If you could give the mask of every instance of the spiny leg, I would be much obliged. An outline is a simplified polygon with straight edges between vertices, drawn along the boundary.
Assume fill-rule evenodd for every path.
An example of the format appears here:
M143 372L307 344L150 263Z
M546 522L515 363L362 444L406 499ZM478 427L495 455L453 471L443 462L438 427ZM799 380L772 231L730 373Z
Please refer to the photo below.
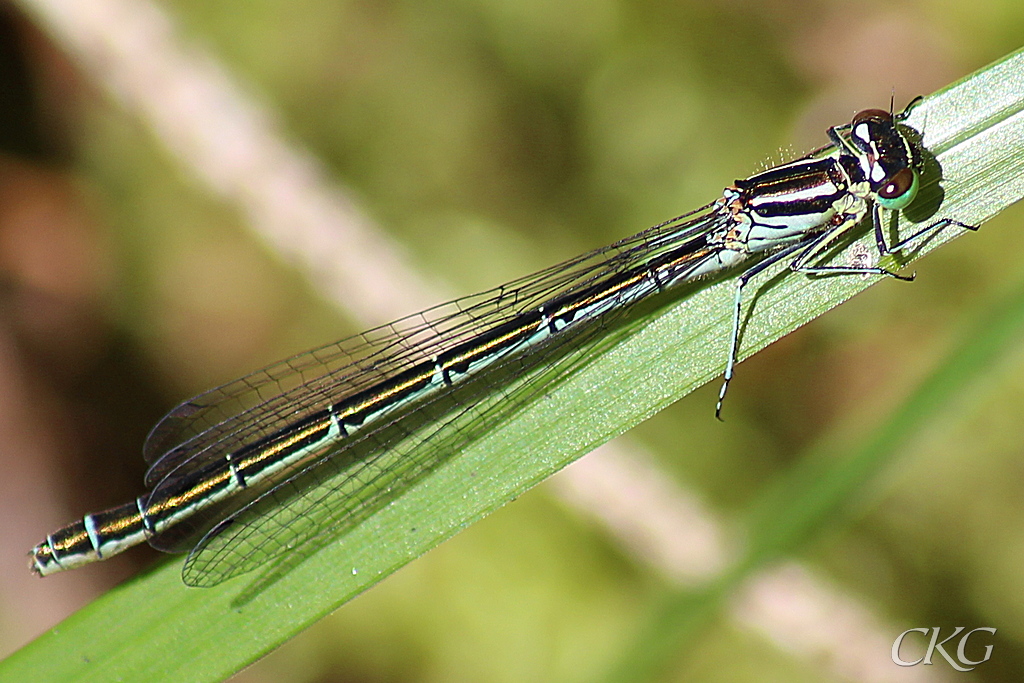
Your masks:
M821 250L831 242L850 225L854 225L858 220L856 216L851 216L850 220L845 222L834 229L819 236L804 247L790 265L791 270L810 275L876 275L890 277L904 281L912 281L916 275L905 276L881 267L841 266L817 266L807 264L811 259L820 254Z
M800 243L797 256L790 265L791 271L814 275L880 275L908 281L913 280L913 276L903 276L889 270L878 267L836 266L813 266L808 264L811 260L822 255L825 249L841 235L858 224L864 215L864 211L855 211L843 215L843 219L827 231L816 235Z
M796 257L789 266L792 271L812 275L877 275L890 277L904 281L913 281L914 275L906 276L878 267L830 266L809 266L806 262L820 252L821 248L831 242L847 225L842 225L833 230L787 247L748 269L738 277L733 312L733 322L729 353L715 412L716 418L721 421L721 414L725 397L737 363L742 310L742 292L749 280L772 265L795 253Z
M767 268L797 251L806 248L806 241L802 241L788 247L768 257L742 273L738 278L734 302L732 331L727 362L723 377L723 381L716 406L715 415L718 420L722 421L721 414L725 396L732 378L737 360L741 321L742 307L742 296L743 290L748 281Z
M911 243L925 235L935 234L947 227L954 226L977 232L978 226L968 224L949 218L944 218L924 226L895 244L889 246L885 240L882 219L882 208L876 202L872 207L872 220L877 248L881 257L901 250Z
M827 134L834 146L841 152L845 152L848 154L857 154L857 149L842 135L847 132L852 128L852 124L847 123L840 125L831 127L826 130Z

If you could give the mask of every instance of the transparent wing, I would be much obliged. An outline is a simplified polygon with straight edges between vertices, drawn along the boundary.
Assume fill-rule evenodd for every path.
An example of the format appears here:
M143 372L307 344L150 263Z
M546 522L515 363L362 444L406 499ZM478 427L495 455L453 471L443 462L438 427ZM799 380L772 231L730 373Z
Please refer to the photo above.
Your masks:
M261 566L270 560L297 549L301 558L360 523L474 441L485 429L517 410L551 382L531 382L541 372L556 380L588 356L586 348L612 320L607 317L588 324L569 335L552 337L547 348L511 358L498 368L477 375L449 393L435 395L410 408L410 416L392 421L358 440L339 443L313 465L297 471L210 528L187 558L183 570L184 583L195 586L212 586Z
M437 392L408 407L404 414L332 446L321 457L277 481L258 496L211 525L190 554L183 569L183 579L188 585L209 586L253 569L289 551L313 549L347 531L472 442L480 432L522 406L533 395L550 387L552 382L533 382L537 375L547 373L555 381L591 356L589 346L606 336L600 333L625 311L623 307L563 334L550 337L544 345L508 358L498 366L469 378L448 392ZM655 255L688 240L703 240L677 230L671 236L648 232L626 258L603 261L605 267L587 273L599 273L596 279L628 269L638 270L653 262ZM568 278L571 286L594 278ZM533 296L516 300L529 302L528 309L537 303ZM542 289L544 301L551 298L552 289Z
M560 294L573 291L647 260L704 232L715 215L711 204L608 246L483 293L459 299L280 362L195 397L177 406L155 426L144 445L144 456L151 465L145 483L153 489L168 487L236 449L272 434L295 421L327 407L477 335L480 331L500 324Z

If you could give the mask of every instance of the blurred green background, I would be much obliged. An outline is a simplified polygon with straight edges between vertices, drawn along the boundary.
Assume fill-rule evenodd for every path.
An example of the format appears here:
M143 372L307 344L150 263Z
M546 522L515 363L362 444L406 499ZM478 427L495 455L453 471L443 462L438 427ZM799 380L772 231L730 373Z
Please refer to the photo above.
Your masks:
M727 183L826 142L824 129L857 111L931 92L1020 47L1024 33L1024 5L1016 0L886 2L789 0L641 1L433 0L162 1L184 44L199 44L272 113L289 142L307 149L427 278L458 294L471 293L573 256L715 199ZM252 234L246 216L169 155L141 116L119 104L30 14L27 1L0 6L0 270L4 281L0 326L0 508L7 522L0 551L0 652L8 653L106 588L159 558L142 551L40 583L24 570L24 553L54 527L83 513L123 502L141 491L141 444L153 423L176 401L284 356L359 331L308 279ZM570 511L542 486L415 562L237 677L238 681L588 681L609 670L672 588L583 516ZM631 433L683 485L698 492L726 526L739 521L750 502L820 440L843 442L869 430L932 368L979 312L1024 281L1024 211L1017 207L917 264L915 284L883 283L765 350L739 368L723 425L712 418L717 384L696 392ZM1005 361L939 420L864 494L861 509L797 558L879 619L889 643L904 629L925 626L997 626L995 655L972 674L978 680L1017 680L1024 667L1024 553L1024 356L1023 352ZM723 612L680 650L659 681L835 681L830 663L780 646Z

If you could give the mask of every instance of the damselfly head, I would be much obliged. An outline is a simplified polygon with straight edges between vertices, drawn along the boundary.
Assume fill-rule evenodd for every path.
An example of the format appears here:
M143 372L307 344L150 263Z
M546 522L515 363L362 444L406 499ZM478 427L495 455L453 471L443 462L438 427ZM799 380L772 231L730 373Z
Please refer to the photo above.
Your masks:
M857 114L851 122L850 141L859 153L859 162L876 201L885 209L900 210L907 207L916 196L919 186L918 173L913 164L913 156L910 142L898 129L893 115L889 112L877 109L868 109Z

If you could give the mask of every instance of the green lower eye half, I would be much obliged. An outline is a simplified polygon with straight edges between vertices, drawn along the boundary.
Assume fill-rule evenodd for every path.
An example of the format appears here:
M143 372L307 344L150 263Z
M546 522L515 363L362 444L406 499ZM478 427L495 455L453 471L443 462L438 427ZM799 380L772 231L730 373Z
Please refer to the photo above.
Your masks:
M909 186L901 193L896 196L886 198L880 194L876 200L880 206L888 210L900 210L904 209L912 203L919 189L919 175L911 169L911 173L907 176L911 179Z

